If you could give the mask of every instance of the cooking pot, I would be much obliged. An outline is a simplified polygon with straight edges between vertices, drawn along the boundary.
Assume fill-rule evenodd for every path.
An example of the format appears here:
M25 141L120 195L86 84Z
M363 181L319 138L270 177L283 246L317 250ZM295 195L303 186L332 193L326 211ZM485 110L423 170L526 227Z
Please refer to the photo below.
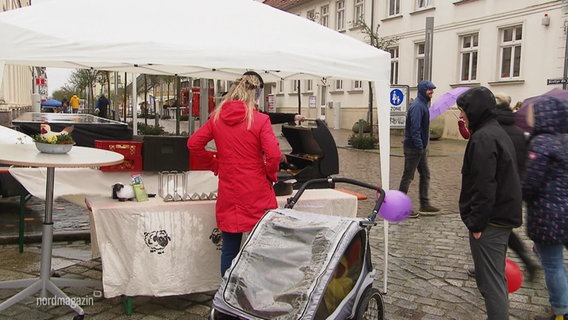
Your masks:
M293 175L287 172L283 171L279 171L277 174L278 181L273 185L273 188L275 192L276 196L282 196L289 195L293 193L293 185L296 181L293 177Z

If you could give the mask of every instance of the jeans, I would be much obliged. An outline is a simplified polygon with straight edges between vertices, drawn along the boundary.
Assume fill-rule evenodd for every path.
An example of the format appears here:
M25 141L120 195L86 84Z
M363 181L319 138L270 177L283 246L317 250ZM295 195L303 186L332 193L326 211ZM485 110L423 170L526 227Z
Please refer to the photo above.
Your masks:
M509 311L508 288L505 272L505 263L508 240L512 229L487 226L481 233L480 239L475 239L470 231L469 236L470 247L475 267L475 272L476 284L484 299L488 318L488 320L509 320Z
M568 277L566 268L564 265L563 250L568 244L544 245L546 244L535 243L535 246L541 261L542 266L545 274L545 280L549 296L549 300L555 315L561 315L568 314Z
M221 275L222 277L227 269L229 269L233 260L237 255L240 249L241 242L242 238L242 233L231 233L222 231L222 238L221 261Z
M430 205L428 194L430 179L430 173L428 165L427 156L428 152L427 149L418 149L405 147L404 150L405 161L403 174L400 183L399 190L407 194L410 184L414 178L415 171L418 170L419 176L419 194L420 206L423 207Z

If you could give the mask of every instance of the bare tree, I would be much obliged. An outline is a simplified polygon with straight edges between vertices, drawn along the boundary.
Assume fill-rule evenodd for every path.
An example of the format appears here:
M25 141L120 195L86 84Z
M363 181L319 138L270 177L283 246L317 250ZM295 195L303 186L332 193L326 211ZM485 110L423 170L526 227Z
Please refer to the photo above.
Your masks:
M385 51L397 45L398 45L399 37L397 36L391 36L381 37L378 32L380 27L379 23L374 30L363 21L359 19L358 24L361 28L361 32L365 35L366 40L368 44L378 49L385 50ZM367 115L367 120L370 125L374 124L373 123L373 108L374 98L373 94L372 85L369 81L369 109ZM371 135L373 134L373 130L371 130Z
M78 69L72 73L70 77L69 82L73 87L73 88L79 96L83 96L86 92L87 100L87 106L89 110L94 110L94 96L93 87L97 81L97 70L91 69Z

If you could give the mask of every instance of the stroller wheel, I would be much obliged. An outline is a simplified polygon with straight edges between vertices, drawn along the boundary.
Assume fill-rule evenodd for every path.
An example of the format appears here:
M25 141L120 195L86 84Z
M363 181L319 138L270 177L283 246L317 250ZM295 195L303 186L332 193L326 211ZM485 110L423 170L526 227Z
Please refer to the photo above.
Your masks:
M365 290L363 294L359 304L357 307L356 320L384 320L384 308L382 296L378 289L370 287Z

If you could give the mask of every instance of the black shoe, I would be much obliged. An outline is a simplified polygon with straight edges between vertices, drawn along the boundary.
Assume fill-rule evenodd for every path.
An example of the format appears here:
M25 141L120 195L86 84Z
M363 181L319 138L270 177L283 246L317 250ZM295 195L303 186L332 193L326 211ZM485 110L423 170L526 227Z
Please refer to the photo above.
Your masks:
M568 320L568 314L563 314L565 315L551 315L541 316L537 316L533 319L538 320Z
M475 277L475 268L473 267L471 267L467 269L467 272L468 276L473 277Z
M420 214L418 212L412 211L410 215L409 214L409 218L419 218Z
M440 209L430 205L425 205L427 206L421 206L419 212L420 214L427 215L433 215L440 211Z

